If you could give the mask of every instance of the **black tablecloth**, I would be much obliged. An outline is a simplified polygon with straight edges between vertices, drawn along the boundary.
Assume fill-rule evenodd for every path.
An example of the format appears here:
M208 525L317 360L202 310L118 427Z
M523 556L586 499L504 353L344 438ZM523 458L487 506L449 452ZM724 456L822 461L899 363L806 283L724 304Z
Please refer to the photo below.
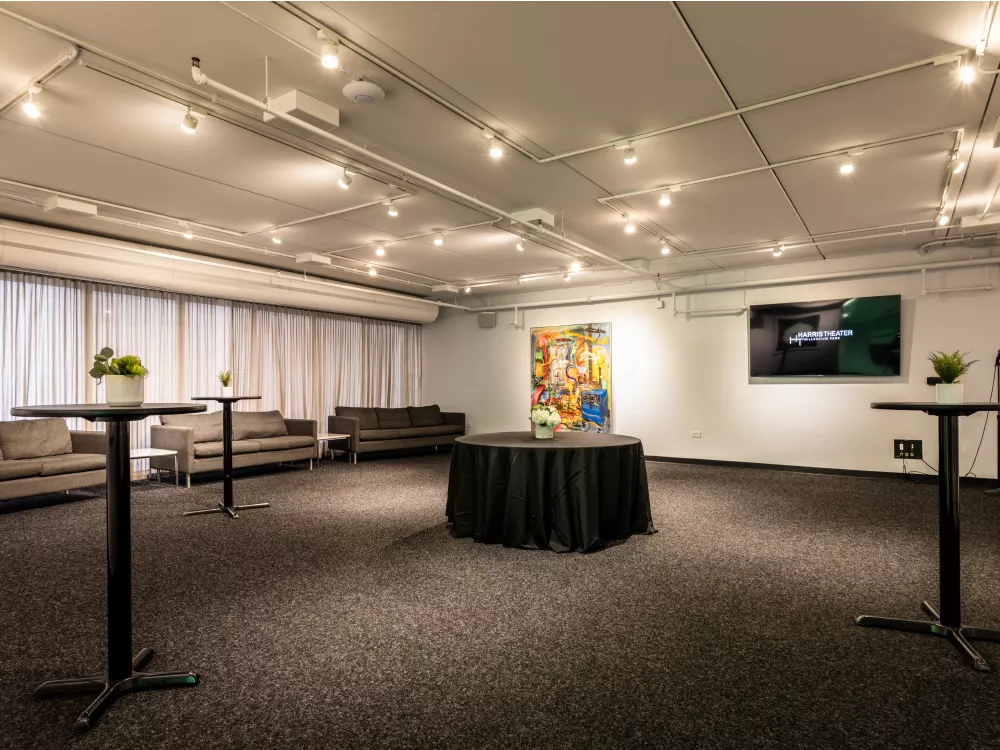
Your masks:
M653 533L642 441L628 436L559 431L552 440L536 440L530 431L465 436L454 441L446 514L456 536L473 536L476 541L536 549L550 549L560 552L593 550L636 533Z

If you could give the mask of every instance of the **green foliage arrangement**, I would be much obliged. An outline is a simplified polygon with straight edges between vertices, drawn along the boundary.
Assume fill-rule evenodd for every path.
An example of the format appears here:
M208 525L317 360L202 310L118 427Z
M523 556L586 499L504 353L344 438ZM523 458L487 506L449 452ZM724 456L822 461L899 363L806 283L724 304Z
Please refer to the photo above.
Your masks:
M220 371L217 376L220 383L223 387L230 387L232 380L232 370L227 370L223 371Z
M936 352L932 351L928 354L928 359L932 364L934 370L943 383L949 384L958 382L959 378L968 372L972 364L975 364L979 360L965 360L969 353L962 354L958 351L947 353L940 351Z
M94 363L89 375L99 381L106 375L122 375L130 377L143 377L148 374L148 370L143 366L139 357L134 355L124 355L118 358L113 358L114 352L110 347L103 347L99 353L94 355Z

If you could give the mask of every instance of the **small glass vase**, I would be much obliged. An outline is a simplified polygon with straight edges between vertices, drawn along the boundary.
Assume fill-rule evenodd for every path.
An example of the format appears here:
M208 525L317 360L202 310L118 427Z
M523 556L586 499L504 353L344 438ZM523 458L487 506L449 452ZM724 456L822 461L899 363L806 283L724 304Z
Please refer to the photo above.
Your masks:
M552 439L554 434L553 427L549 426L537 425L536 423L534 435L536 439Z

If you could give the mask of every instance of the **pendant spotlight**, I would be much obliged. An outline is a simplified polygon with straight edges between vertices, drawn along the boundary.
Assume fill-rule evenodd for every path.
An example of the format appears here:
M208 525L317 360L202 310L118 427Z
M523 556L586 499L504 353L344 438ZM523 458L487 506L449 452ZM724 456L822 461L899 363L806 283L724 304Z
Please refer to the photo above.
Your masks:
M271 240L273 244L280 245L282 241L278 234L277 230L271 230L270 233Z
M623 160L626 165L632 165L637 163L637 158L635 150L632 146L623 150Z
M489 155L494 159L500 159L504 154L501 142L497 140L495 134L488 130L483 130L482 132L484 137L490 142Z
M658 202L661 207L666 207L671 205L671 198L668 192L663 192L660 196Z
M332 42L326 38L325 33L321 30L317 30L317 36L321 41L321 62L324 67L330 69L335 69L339 67L340 63L340 55L339 44Z
M936 220L937 225L941 227L945 226L949 223L949 219L946 213L943 210L938 216Z
M516 249L520 252L524 252L525 248L523 241L519 240L516 244Z
M193 239L194 235L189 225L185 224L182 232L182 236L186 239L190 240Z
M564 273L563 278L564 282L569 282L571 278L570 274L571 273L568 272Z
M847 175L853 173L855 167L852 158L849 156L844 159L839 168L840 174Z
M965 84L968 84L975 80L976 76L976 68L965 62L958 68L958 77L960 81Z
M39 119L41 112L34 100L34 95L41 93L42 89L41 85L36 83L28 87L28 98L22 102L22 111L29 117L33 119Z
M369 266L368 274L371 276L377 276L378 273L376 268L373 266Z
M338 181L338 185L343 189L348 189L351 185L353 180L354 174L345 168L342 175Z
M387 205L387 212L390 217L394 217L398 216L399 212L397 208L392 200L383 201L383 205Z
M467 294L471 293L471 287L467 286L464 289L464 293Z
M435 236L433 243L434 245L439 247L443 246L444 242L444 237L443 233L440 233Z
M965 161L961 161L956 157L951 160L950 167L953 174L957 175L962 173L965 169L967 165Z
M579 260L574 259L570 265L569 270L572 272L577 272L581 271L582 266Z
M636 226L632 220L626 215L621 216L625 222L624 230L626 234L634 234L636 231Z
M669 255L671 251L671 247L665 242L663 242L660 251L662 255Z
M192 107L188 107L186 113L181 122L180 127L182 131L188 134L195 134L199 121L193 111Z
M785 250L785 245L781 244L771 250L774 257L780 257Z
M386 252L384 246L381 245L376 248L375 253L377 256L381 257L385 256Z

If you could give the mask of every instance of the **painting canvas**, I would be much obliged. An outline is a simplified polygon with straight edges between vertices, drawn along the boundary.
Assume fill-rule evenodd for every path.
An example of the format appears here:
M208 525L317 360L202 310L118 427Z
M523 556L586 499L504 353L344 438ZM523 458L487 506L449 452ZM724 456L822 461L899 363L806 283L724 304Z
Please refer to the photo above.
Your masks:
M532 364L532 404L550 404L557 407L562 417L562 424L558 429L605 433L611 431L611 374L610 323L590 323L570 326L531 328Z

